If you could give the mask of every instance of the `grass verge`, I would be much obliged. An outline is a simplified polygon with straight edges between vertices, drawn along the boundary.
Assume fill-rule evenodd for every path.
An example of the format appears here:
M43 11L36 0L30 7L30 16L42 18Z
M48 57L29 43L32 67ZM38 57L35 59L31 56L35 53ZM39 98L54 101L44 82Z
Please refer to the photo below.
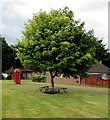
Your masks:
M3 81L2 92L3 93L2 98L3 98L2 105L2 118L108 118L108 95L95 93L91 93L79 91L67 90L67 93L53 94L55 95L49 94L45 94L40 92L38 86L28 86L24 84L25 85L13 85L15 84L11 81ZM37 84L39 83L34 83Z

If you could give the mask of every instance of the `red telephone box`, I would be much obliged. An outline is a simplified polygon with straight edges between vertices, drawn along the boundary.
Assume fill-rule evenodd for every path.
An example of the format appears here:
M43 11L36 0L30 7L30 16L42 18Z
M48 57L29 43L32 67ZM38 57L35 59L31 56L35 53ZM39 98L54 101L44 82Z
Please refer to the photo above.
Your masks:
M17 84L21 84L21 70L19 69L15 69L14 72L14 83Z

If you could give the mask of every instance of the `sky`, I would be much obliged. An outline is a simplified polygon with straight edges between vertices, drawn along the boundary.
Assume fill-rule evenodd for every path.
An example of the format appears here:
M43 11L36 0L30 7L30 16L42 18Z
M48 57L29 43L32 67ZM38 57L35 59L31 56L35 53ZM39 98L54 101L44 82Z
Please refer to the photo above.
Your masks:
M63 8L66 6L68 6L74 13L74 18L75 20L79 20L79 19L83 22L84 20L85 24L85 29L88 31L93 29L94 31L94 35L100 39L104 39L102 43L106 45L106 48L108 48L108 4L109 0L1 0L0 3L0 29L0 35L5 38L9 45L18 43L16 39L22 39L22 32L24 29L24 23L28 22L26 21L32 18L33 14L34 13L38 13L40 9L44 10L47 12L48 12L52 9L56 9Z

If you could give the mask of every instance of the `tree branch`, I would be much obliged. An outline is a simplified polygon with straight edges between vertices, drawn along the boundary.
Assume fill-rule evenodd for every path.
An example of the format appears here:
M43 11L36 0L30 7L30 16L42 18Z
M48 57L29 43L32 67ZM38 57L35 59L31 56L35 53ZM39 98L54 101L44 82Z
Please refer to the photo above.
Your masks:
M56 71L53 76L54 78L57 74L57 71Z
M56 72L52 74L52 70L50 70L50 73L53 79L57 74L57 71L54 71Z

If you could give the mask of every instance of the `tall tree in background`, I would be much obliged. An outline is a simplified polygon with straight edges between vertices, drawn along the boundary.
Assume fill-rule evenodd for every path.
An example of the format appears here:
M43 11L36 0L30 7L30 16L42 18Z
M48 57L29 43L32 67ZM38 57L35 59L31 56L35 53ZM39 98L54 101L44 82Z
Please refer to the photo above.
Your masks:
M107 52L103 60L102 59L102 63L110 68L110 52Z
M19 58L17 58L16 52L17 54L16 48L16 44L14 45L10 45L10 47L13 51L14 57L14 64L13 65L14 69L18 68L22 69L20 68L23 68L23 66L20 61Z
M99 62L104 60L106 56L107 50L106 48L105 50L105 45L102 44L102 40L98 40L97 42L99 43L96 45L95 55L96 53L95 58L95 60L96 58Z
M18 58L16 61L15 60L16 56L17 58L16 54L16 50L14 49L14 45L9 46L6 41L5 38L0 36L0 41L2 41L2 72L4 72L13 66L14 68L16 68L14 67L18 68L22 67L21 63L20 62ZM16 66L15 65L15 61L16 62Z
M105 45L102 44L102 40L98 40L97 42L99 43L96 45L95 55L95 59L98 59L96 60L100 62L101 60L102 64L103 64L110 68L110 63L109 65L110 61L110 54L106 48L105 49Z
M7 43L5 39L5 38L0 36L0 40L2 41L2 72L4 72L13 66L13 63L15 55L14 52Z
M25 23L25 30L21 33L23 33L23 37L22 41L18 40L17 52L18 50L17 55L18 57L21 61L23 65L28 67L34 70L35 71L50 71L52 89L53 87L54 89L54 77L59 75L62 74L67 77L74 76L72 77L77 77L77 75L84 76L90 67L96 62L95 55L96 45L98 45L97 39L94 35L92 30L91 30L87 32L84 28L84 22L74 20L74 15L72 11L67 7L63 8L65 9L53 10L52 10L48 13L41 11L37 14L37 13L32 16L34 17L27 22L29 23Z

